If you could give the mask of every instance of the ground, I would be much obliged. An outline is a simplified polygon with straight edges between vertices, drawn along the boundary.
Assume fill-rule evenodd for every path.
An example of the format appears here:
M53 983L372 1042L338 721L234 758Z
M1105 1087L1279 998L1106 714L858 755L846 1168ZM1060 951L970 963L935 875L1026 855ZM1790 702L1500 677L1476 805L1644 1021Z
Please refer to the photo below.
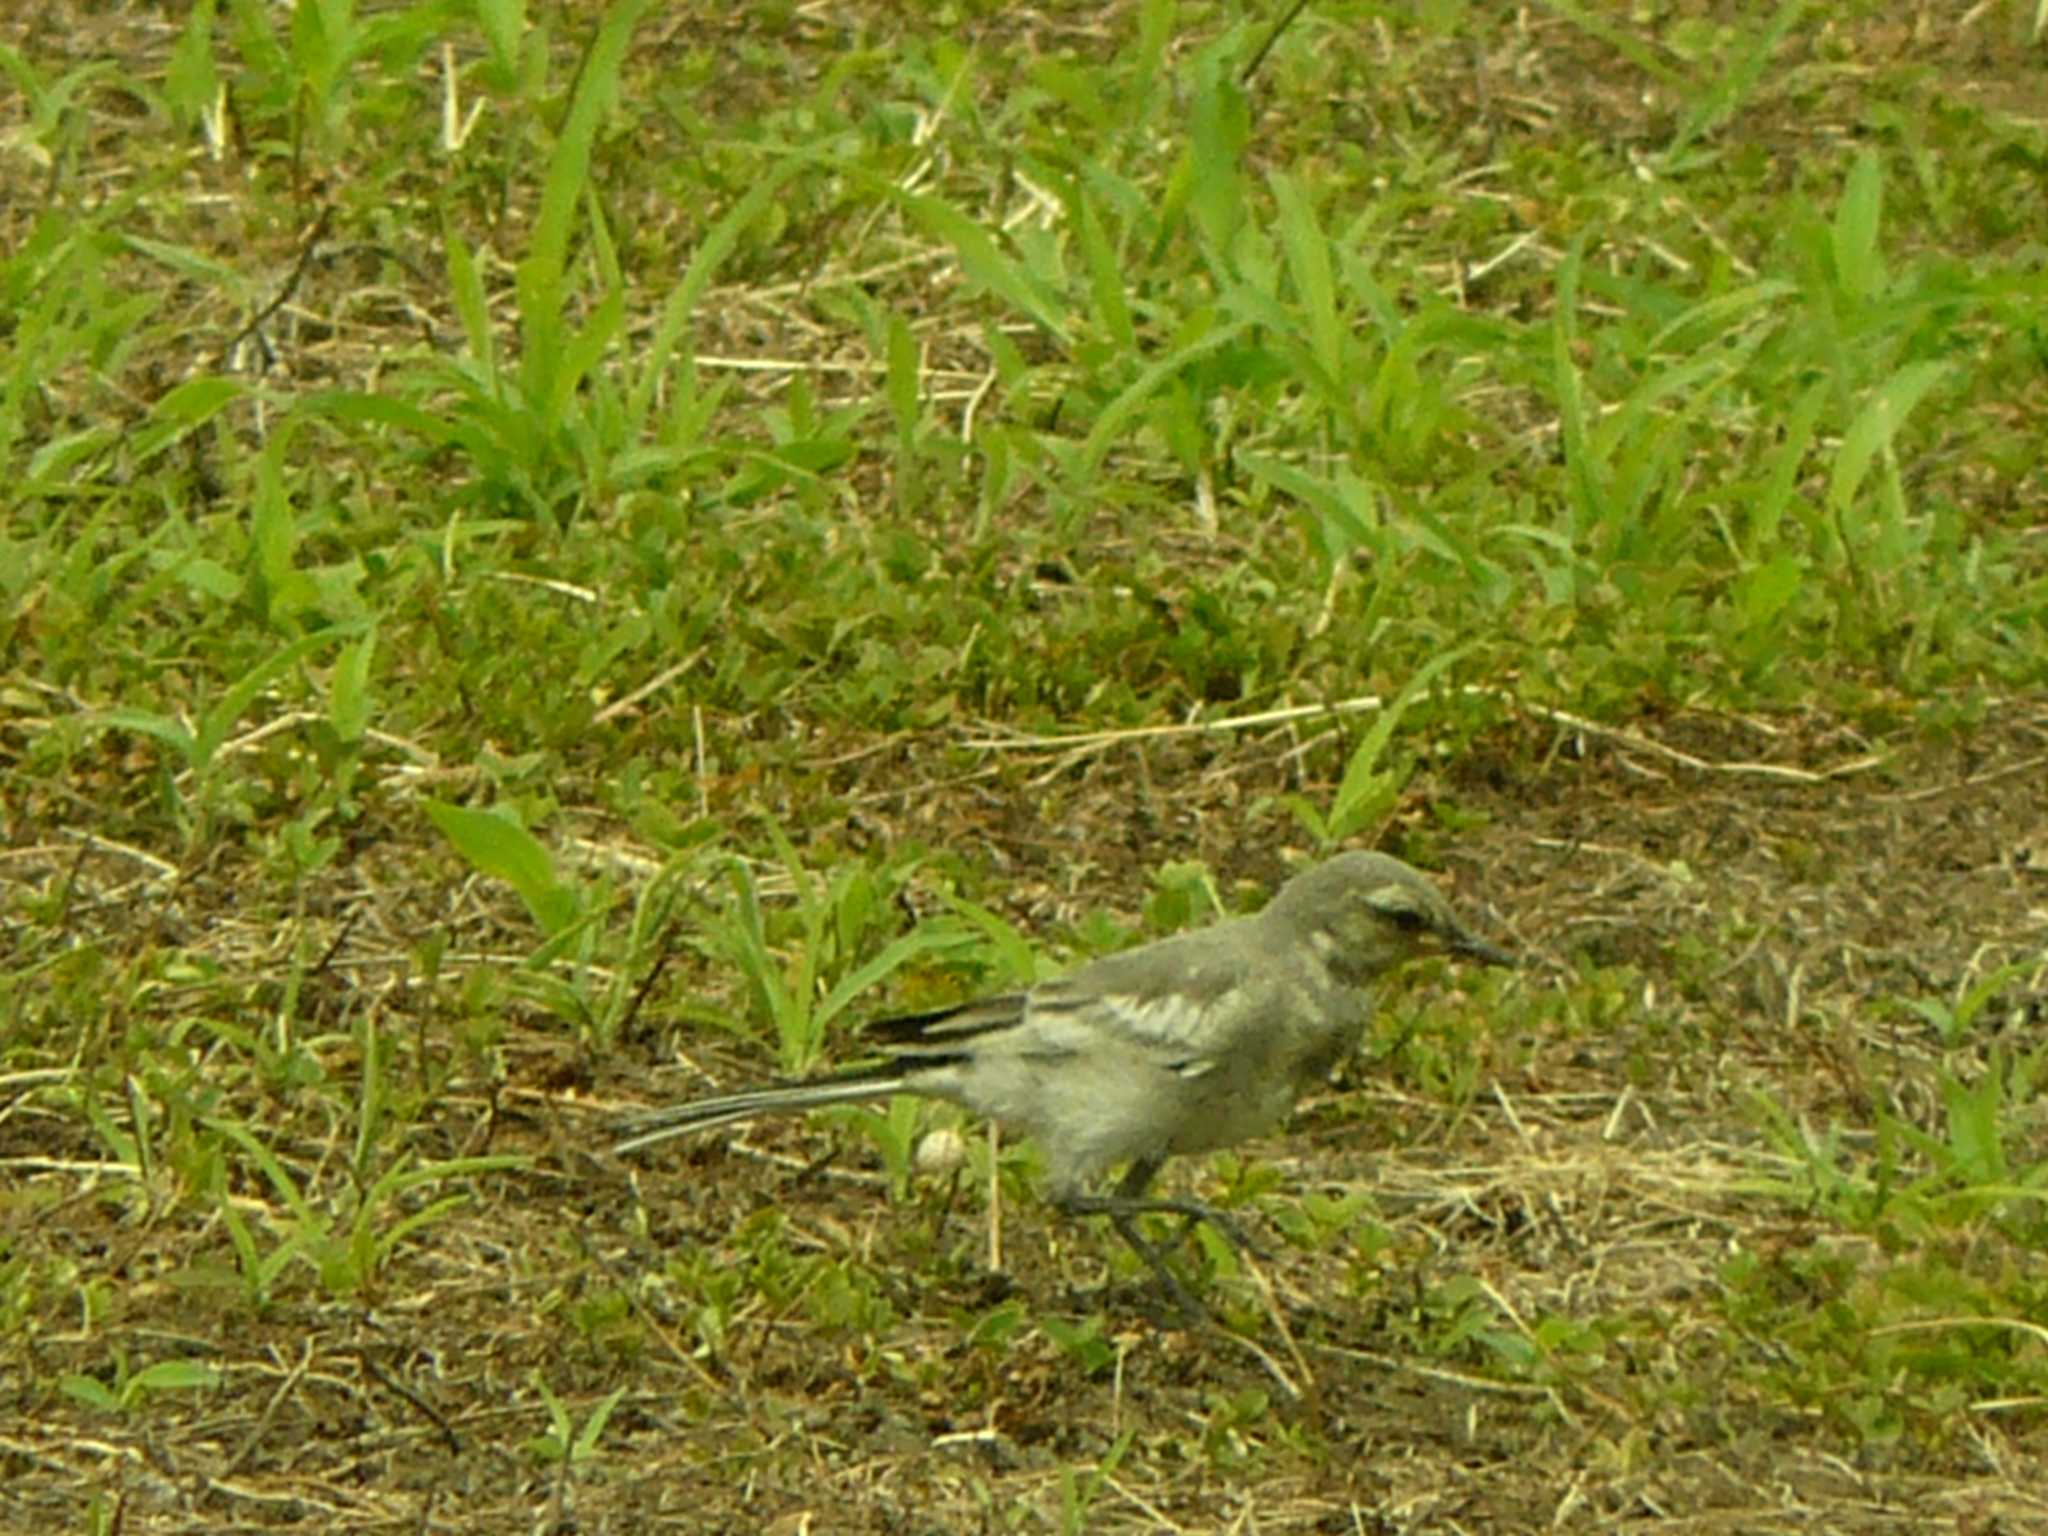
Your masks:
M54 1402L4 1436L20 1516L59 1524L88 1489L116 1490L130 1527L504 1528L558 1520L601 1529L923 1530L1008 1527L1022 1510L1086 1507L1085 1529L1338 1530L1600 1528L2028 1531L2048 1524L2034 1407L1959 1403L1939 1443L1845 1446L1834 1420L1858 1384L1778 1380L1775 1311L1744 1328L1743 1291L1853 1305L1830 1275L1914 1258L1914 1235L1848 1236L1763 1183L1802 1172L1760 1138L1759 1096L1810 1126L1864 1122L1875 1105L1933 1124L1931 1045L1900 996L1952 997L2037 946L2044 898L2039 781L2048 716L1989 721L1967 744L1930 749L1709 719L1673 720L1663 740L1532 722L1475 745L1434 786L1479 821L1450 859L1461 903L1530 960L1502 983L1439 973L1394 989L1400 1029L1455 1030L1459 1087L1437 1082L1413 1041L1362 1063L1255 1154L1277 1199L1359 1200L1371 1240L1274 1243L1231 1285L1222 1323L1190 1328L1169 1317L1105 1234L1065 1228L1028 1202L1004 1206L1002 1288L985 1271L986 1224L975 1199L926 1185L898 1204L860 1145L820 1124L774 1124L673 1147L644 1169L594 1153L614 1116L683 1086L652 1042L592 1072L546 1019L505 1031L500 1082L451 1076L413 1133L424 1157L520 1152L531 1164L444 1222L367 1294L344 1303L283 1302L252 1322L231 1279L191 1273L209 1233L103 1192L87 1147L27 1109L8 1117L6 1154L24 1184L65 1177L77 1193L28 1213L24 1231L99 1287L91 1326L38 1339L38 1371L87 1366L101 1336L127 1337L138 1355L210 1360L225 1378L200 1411L126 1435ZM1152 813L1219 869L1250 867L1212 786L1278 787L1274 743L1224 737L1104 749L1045 788L1042 818L984 830L1025 923L1067 900L1046 831L1086 827L1112 854L1080 878L1135 909L1144 894L1116 849L1133 758L1151 755ZM124 859L96 852L73 869L99 920L179 926L205 918L205 896L124 898ZM537 1461L539 1381L580 1414L624 1389L589 1465ZM673 1263L754 1269L757 1285L710 1336L658 1278ZM2039 1038L2039 960L1996 994L1983 1049L2023 1053ZM304 985L346 992L373 982L381 946L359 933ZM845 1284L821 1257L863 1276L848 1311L886 1323L852 1331L824 1325L805 1287ZM894 771L871 807L878 833L927 811L934 795ZM1619 988L1591 1017L1560 980L1595 968ZM2021 1165L2048 1157L2048 1123L2034 1107L2009 1153ZM726 1082L759 1068L740 1047L714 1047L694 1063ZM1951 1250L1941 1260L1964 1274L2013 1256ZM386 1029L431 1027L393 995ZM1096 1352L1033 1325L1064 1319Z
M2048 1531L2048 696L2038 247L2041 39L2021 7L1314 7L1333 76L1264 24L1226 57L1244 72L1263 190L1273 166L1364 167L1407 213L1361 238L1417 251L1412 292L1434 285L1497 328L1423 343L1360 426L1392 508L1441 508L1440 531L1344 544L1346 502L1259 466L1266 423L1179 414L1170 390L1077 364L1086 326L1013 322L1085 268L995 204L965 203L1030 258L1007 267L922 204L916 246L862 244L901 211L796 181L736 227L676 413L607 459L596 444L633 389L584 379L558 444L405 350L545 351L508 265L543 215L537 165L573 133L569 81L601 70L597 12L563 9L492 89L518 125L438 200L412 201L375 65L440 90L435 12L395 6L337 72L319 50L347 18L230 6L214 43L235 119L210 156L186 23L116 6L3 25L24 90L9 136L8 335L53 349L70 312L43 305L87 251L65 366L7 392L0 976L0 1528L98 1531ZM1183 1251L1212 1317L1179 1315L1109 1232L1046 1210L1028 1149L945 1112L764 1121L622 1159L608 1144L634 1111L858 1054L857 1022L1246 909L1327 844L1382 847L1440 879L1511 971L1424 964L1395 977L1356 1059L1290 1123L1241 1153L1173 1167L1169 1180L1239 1214L1258 1249L1194 1233ZM1618 435L1642 400L1600 369L1631 314L1677 346L1640 267L1587 270L1587 336L1512 328L1547 307L1572 234L1556 176L1701 227L1672 270L1728 257L1733 307L1790 202L1713 205L1674 142L1746 190L1882 140L1938 352L2012 368L1954 407L1959 426L1870 448L1913 515L1865 543L1816 442L1799 596L1758 596L1784 568L1762 544L1663 586L1662 558L1622 533L1546 594L1475 620L1502 545L1473 536L1441 589L1426 561L1467 530L1460 495L1520 527L1599 455L1619 496L1669 467L1670 495L1645 495L1641 525L1693 552L1688 526L1726 519L1739 544L1778 462ZM641 154L598 137L617 204L580 259L671 280L757 164L717 158L769 121L821 165L867 132L911 157L870 178L950 190L970 159L935 127L1002 99L945 28L1112 133L1154 34L1177 92L1234 19L1202 6L924 17L885 4L644 17L624 68ZM1716 438L1794 441L1792 400L1649 392ZM1517 219L1546 256L1493 275L1441 254L1430 229L1465 216ZM1142 292L1134 335L1199 348L1233 312L1182 313L1121 245ZM1575 356L1626 408L1580 430L1547 391ZM1227 208L1186 197L1211 268L1261 265ZM962 411L1017 455L1007 493L995 464L948 457ZM121 261L160 265L147 325L116 326ZM664 314L659 286L629 287L629 358L648 354ZM1219 396L1265 387L1249 341L1202 378ZM913 1167L914 1133L965 1132L964 1163ZM1358 764L1387 772L1367 811L1330 833ZM872 83L876 99L837 123L819 81ZM1399 692L1434 655L1466 658L1427 698ZM203 398L188 386L253 370L269 393ZM1454 401L1444 427L1402 436L1414 400ZM476 241L477 304L438 232ZM993 292L1010 318L925 324ZM472 89L505 59L460 33ZM1310 432L1269 455L1314 465L1333 438ZM2010 134L1978 162L1940 136ZM1383 759L1370 723L1414 705ZM1726 112L1692 119L1695 69Z

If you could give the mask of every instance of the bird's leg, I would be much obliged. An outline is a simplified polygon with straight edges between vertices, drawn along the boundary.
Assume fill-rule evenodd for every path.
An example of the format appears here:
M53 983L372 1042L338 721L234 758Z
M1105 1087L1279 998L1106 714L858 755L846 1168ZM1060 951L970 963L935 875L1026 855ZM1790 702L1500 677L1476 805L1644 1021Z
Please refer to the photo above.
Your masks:
M1071 1216L1105 1215L1125 1243L1145 1262L1181 1313L1196 1323L1207 1319L1209 1314L1170 1265L1162 1251L1141 1233L1134 1218L1139 1211L1153 1208L1142 1197L1160 1164L1160 1159L1142 1159L1133 1163L1113 1194L1101 1196L1072 1191L1055 1196L1056 1207Z
M1151 1213L1180 1215L1186 1221L1181 1234L1183 1240L1196 1223L1207 1223L1235 1249L1259 1257L1267 1256L1230 1214L1193 1199L1148 1196L1147 1189L1165 1160L1158 1156L1134 1161L1112 1194L1100 1196L1073 1194L1060 1201L1060 1208L1071 1215L1100 1214L1109 1216L1121 1234L1132 1216Z
M1067 1215L1106 1215L1121 1238L1142 1258L1184 1313L1199 1320L1208 1314L1173 1270L1160 1248L1142 1235L1134 1218L1153 1213L1179 1215L1186 1220L1175 1246L1184 1240L1197 1222L1206 1222L1239 1251L1260 1252L1231 1216L1208 1205L1189 1199L1150 1197L1146 1193L1164 1158L1154 1157L1135 1160L1113 1192L1107 1195L1069 1193L1056 1198L1056 1206Z

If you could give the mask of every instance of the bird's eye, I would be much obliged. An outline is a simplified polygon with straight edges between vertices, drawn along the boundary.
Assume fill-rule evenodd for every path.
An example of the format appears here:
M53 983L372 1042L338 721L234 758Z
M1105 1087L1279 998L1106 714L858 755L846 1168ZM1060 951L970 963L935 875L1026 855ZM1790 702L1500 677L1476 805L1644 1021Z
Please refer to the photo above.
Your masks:
M1422 931L1427 925L1427 920L1424 914L1412 908L1399 908L1385 913L1393 925L1404 932L1413 933Z

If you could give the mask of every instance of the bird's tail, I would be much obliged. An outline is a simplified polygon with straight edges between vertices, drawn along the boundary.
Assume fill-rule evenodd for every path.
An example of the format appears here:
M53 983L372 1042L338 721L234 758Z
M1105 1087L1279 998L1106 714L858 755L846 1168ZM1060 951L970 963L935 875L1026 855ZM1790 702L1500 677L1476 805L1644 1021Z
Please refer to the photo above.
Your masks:
M915 1089L908 1082L918 1069L909 1063L893 1062L814 1082L763 1087L674 1106L633 1119L621 1127L627 1134L612 1147L613 1154L629 1153L680 1136L772 1113L805 1111L827 1106L868 1101Z
M964 1042L1017 1024L1025 1005L1024 995L1015 993L869 1023L863 1030L863 1040L893 1054L892 1060L813 1082L769 1086L677 1105L629 1121L622 1128L626 1135L611 1148L616 1155L636 1151L675 1137L771 1113L792 1112L882 1098L901 1092L930 1092L918 1082L962 1061Z

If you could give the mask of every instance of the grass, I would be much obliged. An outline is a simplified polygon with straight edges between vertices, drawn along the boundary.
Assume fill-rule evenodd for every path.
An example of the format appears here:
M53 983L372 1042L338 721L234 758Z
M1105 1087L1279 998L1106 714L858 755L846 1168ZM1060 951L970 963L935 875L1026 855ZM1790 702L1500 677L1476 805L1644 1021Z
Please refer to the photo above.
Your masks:
M122 5L0 30L13 101L0 138L0 850L1 1512L23 1528L620 1527L1494 1529L1733 1520L1775 1530L2039 1524L2048 1384L2039 834L2048 620L2039 8L1664 4L946 7L576 8L228 0L170 16ZM1270 1142L1181 1173L1277 1238L1267 1259L1196 1250L1220 1335L1157 1326L1130 1256L1033 1208L1033 1149L969 1134L951 1166L918 1167L931 1110L839 1111L690 1145L640 1170L594 1155L613 1115L681 1093L845 1058L859 1017L935 1004L1261 901L1293 859L1366 842L1454 873L1462 899L1541 962L1513 979L1425 970L1396 986L1344 1087Z

